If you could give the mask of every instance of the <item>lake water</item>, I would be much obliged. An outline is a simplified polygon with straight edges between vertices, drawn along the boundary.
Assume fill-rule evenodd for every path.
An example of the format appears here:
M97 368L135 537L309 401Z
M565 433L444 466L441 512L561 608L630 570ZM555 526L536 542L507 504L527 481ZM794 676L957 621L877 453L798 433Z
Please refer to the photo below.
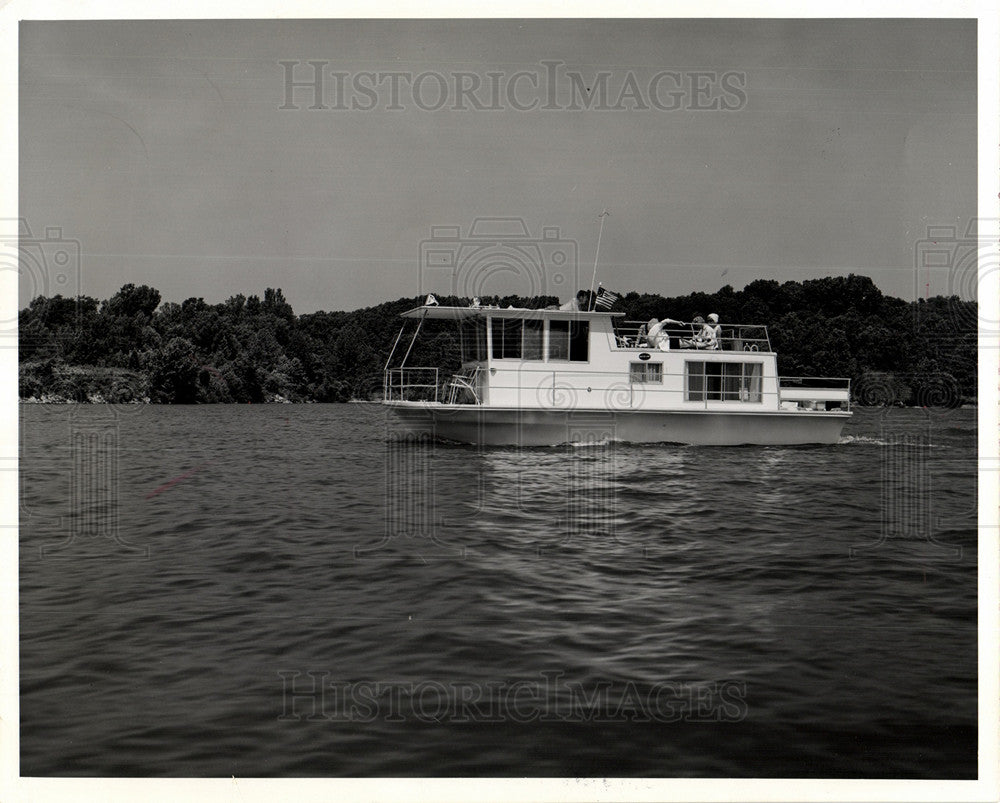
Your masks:
M585 448L489 449L398 441L384 410L370 405L136 407L22 405L20 588L21 774L29 775L284 776L688 776L968 778L976 777L976 411L858 410L838 446L711 448L609 444Z

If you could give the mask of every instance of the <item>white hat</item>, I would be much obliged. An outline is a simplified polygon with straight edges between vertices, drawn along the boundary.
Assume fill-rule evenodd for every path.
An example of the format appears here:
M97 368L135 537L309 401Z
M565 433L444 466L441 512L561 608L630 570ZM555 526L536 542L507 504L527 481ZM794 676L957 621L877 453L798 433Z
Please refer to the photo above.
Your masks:
M712 313L708 315L708 320L714 323L718 323L719 318L718 314Z

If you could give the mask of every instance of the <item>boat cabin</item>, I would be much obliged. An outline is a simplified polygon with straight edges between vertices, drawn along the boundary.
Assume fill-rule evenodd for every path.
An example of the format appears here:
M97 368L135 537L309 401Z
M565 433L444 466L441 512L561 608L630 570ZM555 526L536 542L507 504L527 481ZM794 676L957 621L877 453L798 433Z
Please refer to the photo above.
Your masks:
M475 405L487 408L631 410L798 411L849 410L849 379L780 379L766 326L724 324L707 333L702 324L668 321L651 332L641 322L625 321L623 313L520 308L424 306L403 313L404 323L385 367L384 400L389 403L415 401L447 405ZM411 367L406 363L425 320L449 320L457 325L461 350L461 369L452 376L441 376L438 367ZM404 332L410 322L417 321L408 349L403 350Z

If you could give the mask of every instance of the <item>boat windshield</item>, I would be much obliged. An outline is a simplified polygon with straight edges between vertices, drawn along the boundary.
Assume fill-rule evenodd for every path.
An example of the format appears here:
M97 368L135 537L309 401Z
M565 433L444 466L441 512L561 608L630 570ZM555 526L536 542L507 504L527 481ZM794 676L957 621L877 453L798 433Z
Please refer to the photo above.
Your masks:
M468 318L461 321L459 328L461 347L461 359L463 364L471 362L482 362L486 360L487 344L485 318Z

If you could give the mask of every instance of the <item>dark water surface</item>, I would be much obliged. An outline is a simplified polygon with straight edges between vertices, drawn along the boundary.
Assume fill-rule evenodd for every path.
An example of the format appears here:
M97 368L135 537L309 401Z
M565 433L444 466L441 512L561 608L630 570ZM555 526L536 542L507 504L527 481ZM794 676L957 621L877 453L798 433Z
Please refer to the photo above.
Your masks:
M386 441L393 429L381 408L369 405L140 407L22 405L20 588L21 774L26 775L314 775L741 776L974 778L976 774L976 411L860 410L838 446L711 448L614 444L586 448L492 449Z

